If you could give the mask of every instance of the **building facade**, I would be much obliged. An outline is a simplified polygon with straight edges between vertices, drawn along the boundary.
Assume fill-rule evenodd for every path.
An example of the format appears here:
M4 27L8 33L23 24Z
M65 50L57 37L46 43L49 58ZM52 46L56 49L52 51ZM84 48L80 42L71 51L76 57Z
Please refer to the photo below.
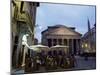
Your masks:
M59 45L69 46L69 49L70 53L75 54L79 54L80 52L80 44L81 34L77 32L76 32L74 27L67 27L63 25L57 25L53 26L48 26L48 29L44 30L42 33L42 44L50 47L52 46Z
M94 27L89 30L87 30L89 31L85 33L82 38L82 53L96 53L96 24L94 24Z
M34 28L35 24L36 12L36 6L37 8L39 4L36 2L28 2L20 1L12 0L11 7L11 28L12 42L12 54L11 52L12 56L12 66L13 66L17 67L15 66L23 64L22 63L23 54L22 45L22 38L25 34L29 34L28 39L28 44L30 45L34 44Z

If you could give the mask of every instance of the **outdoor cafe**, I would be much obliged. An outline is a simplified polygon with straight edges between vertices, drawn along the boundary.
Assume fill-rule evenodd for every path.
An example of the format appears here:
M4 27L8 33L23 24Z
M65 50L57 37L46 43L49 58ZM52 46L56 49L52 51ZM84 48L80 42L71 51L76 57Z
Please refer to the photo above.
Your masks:
M40 69L41 68L45 70L46 71L60 69L65 69L69 68L74 67L74 61L73 57L69 54L69 47L67 46L59 45L53 46L49 48L48 46L40 45L32 45L34 46L30 46L28 50L28 52L26 56L25 65L25 71L30 72L39 71Z

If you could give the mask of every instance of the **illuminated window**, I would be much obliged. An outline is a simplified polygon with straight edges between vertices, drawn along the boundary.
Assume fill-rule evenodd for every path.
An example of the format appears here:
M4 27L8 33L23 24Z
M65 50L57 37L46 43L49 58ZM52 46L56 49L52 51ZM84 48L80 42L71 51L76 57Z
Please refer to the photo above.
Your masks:
M87 47L87 43L85 43L85 47Z

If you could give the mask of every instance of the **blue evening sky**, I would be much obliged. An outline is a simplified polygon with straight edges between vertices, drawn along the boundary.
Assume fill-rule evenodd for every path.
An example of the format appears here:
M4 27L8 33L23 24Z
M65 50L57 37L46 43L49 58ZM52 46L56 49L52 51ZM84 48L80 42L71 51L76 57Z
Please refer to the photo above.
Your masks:
M60 4L46 3L40 3L40 5L37 9L36 21L36 25L37 25L35 28L35 37L39 40L37 41L41 42L41 32L46 29L47 29L48 26L53 26L57 24L61 24L69 27L74 27L77 29L75 30L82 34L86 33L88 30L87 26L88 28L87 22L89 18L89 20L91 25L91 29L92 28L95 22L95 12L96 14L95 8L96 10L95 6L78 5Z

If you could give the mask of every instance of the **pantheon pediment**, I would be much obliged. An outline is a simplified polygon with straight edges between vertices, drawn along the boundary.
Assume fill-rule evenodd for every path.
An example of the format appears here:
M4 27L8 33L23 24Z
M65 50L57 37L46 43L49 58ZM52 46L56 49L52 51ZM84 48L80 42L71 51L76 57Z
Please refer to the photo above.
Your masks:
M49 30L49 28L43 32L44 36L45 34L50 35L80 35L81 37L81 34L72 29L71 29L67 27L61 26L63 27L54 28L50 28Z

